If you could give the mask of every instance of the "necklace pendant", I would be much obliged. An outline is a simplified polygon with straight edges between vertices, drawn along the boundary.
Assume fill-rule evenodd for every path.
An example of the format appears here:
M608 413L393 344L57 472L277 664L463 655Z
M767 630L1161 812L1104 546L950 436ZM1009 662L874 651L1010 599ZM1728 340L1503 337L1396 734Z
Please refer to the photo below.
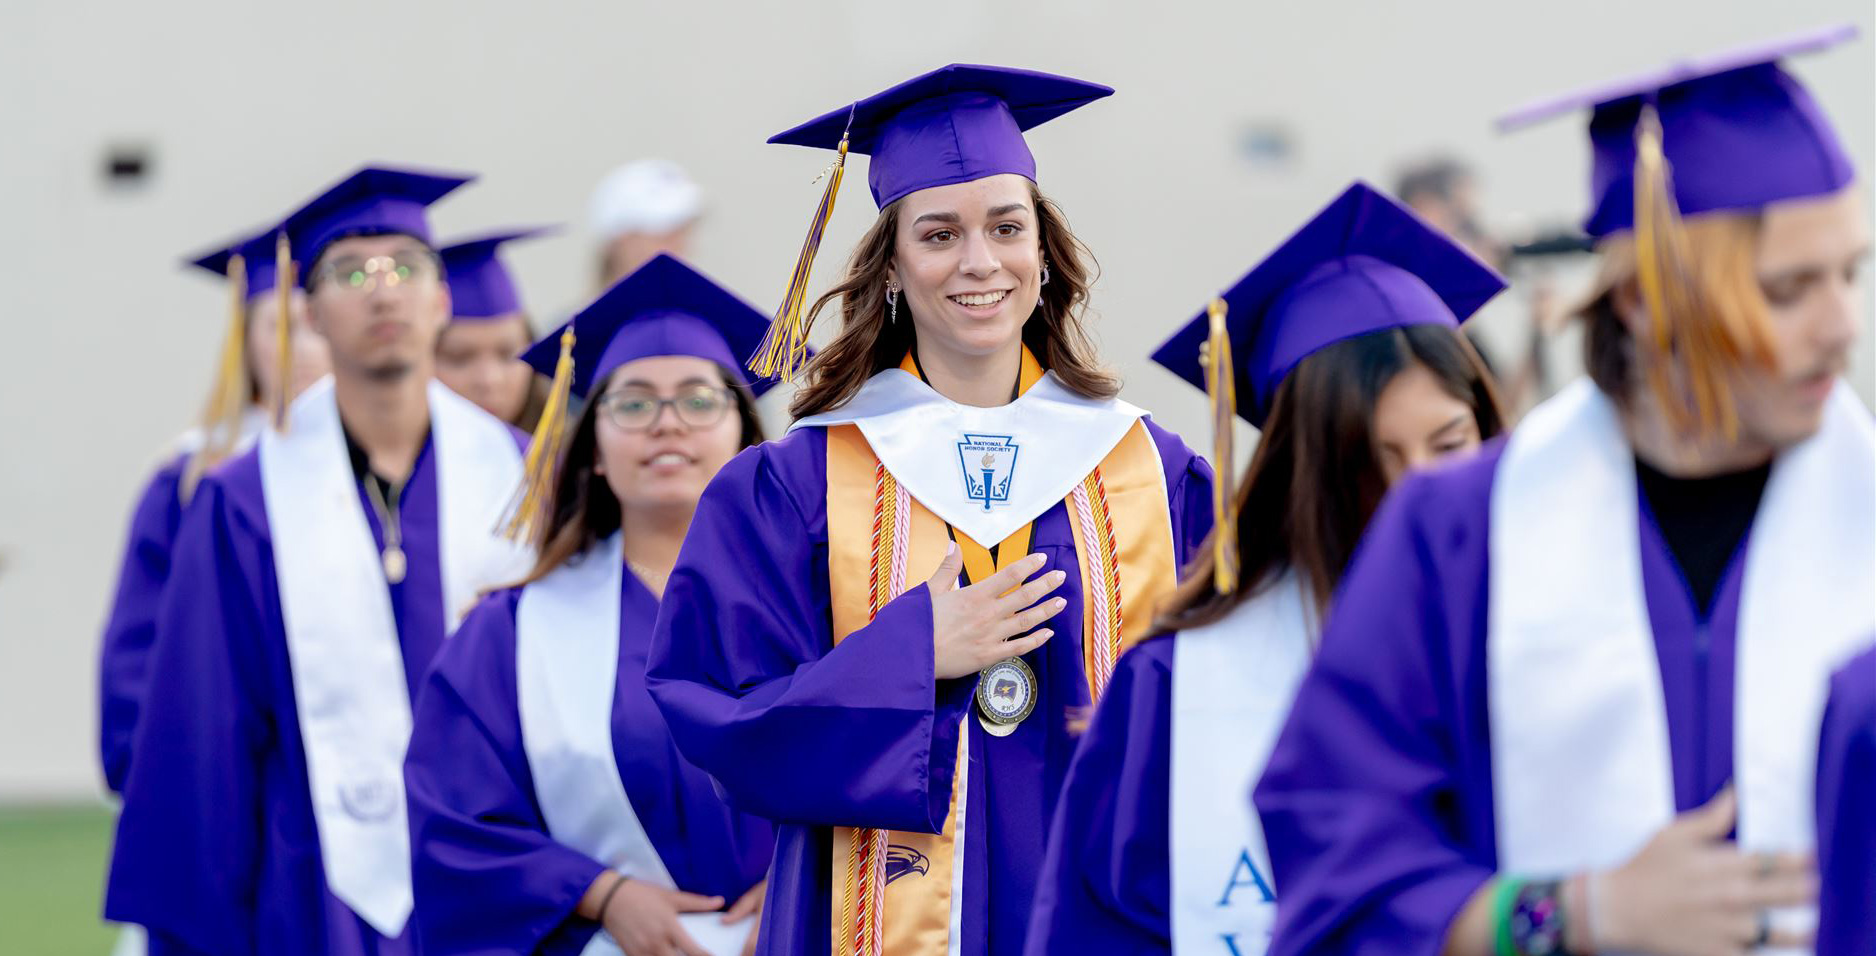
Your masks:
M387 581L392 584L400 584L404 579L407 572L407 558L402 548L394 545L385 550L382 554L382 562Z

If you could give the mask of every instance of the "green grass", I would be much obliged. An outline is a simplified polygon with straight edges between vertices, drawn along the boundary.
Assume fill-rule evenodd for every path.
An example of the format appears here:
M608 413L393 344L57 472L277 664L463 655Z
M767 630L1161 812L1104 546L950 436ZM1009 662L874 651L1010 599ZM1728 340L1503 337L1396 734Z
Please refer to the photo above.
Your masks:
M115 813L109 808L85 806L0 806L0 952L36 956L106 956L114 944L117 930L100 922L101 894Z

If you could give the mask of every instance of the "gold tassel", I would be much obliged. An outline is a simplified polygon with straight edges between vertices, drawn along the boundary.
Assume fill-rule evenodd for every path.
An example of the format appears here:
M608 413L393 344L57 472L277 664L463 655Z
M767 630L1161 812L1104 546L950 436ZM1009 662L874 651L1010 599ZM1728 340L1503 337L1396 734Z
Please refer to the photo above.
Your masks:
M552 517L547 511L553 490L565 435L570 393L574 369L573 349L575 341L573 325L570 321L560 339L560 351L547 399L525 458L523 480L509 505L503 535L513 541L546 544L535 539L546 532Z
M759 376L793 382L806 362L810 320L803 315L811 269L832 213L842 179L849 146L849 135L852 117L850 112L848 131L844 131L837 149L837 157L823 174L829 182L816 211L792 274L784 300L774 317L772 324L748 367Z
M274 426L278 432L285 433L287 429L288 406L293 366L291 316L292 292L297 280L287 235L282 230L276 240L276 289L279 310L276 331L276 394L272 397Z
M1228 304L1216 297L1208 306L1209 336L1203 355L1214 428L1213 460L1215 473L1213 491L1213 587L1218 594L1227 595L1237 590L1239 569L1232 487L1234 464L1233 441L1236 415L1235 376L1226 317Z
M1703 435L1719 434L1729 441L1737 436L1738 421L1722 372L1740 357L1739 342L1753 340L1753 329L1727 330L1723 316L1703 306L1693 274L1687 236L1673 192L1671 168L1664 156L1662 125L1653 105L1644 105L1637 123L1634 208L1634 240L1638 286L1650 315L1653 348L1658 357L1646 370L1648 381L1672 426L1678 431L1691 429ZM1687 373L1684 382L1676 379L1676 357ZM1743 338L1736 341L1729 332L1739 333Z
M241 422L249 402L250 388L246 357L247 291L245 260L239 253L229 257L227 272L231 301L231 321L225 337L216 376L202 422L203 444L191 457L185 469L181 487L181 498L186 504L204 473L228 457L238 442Z

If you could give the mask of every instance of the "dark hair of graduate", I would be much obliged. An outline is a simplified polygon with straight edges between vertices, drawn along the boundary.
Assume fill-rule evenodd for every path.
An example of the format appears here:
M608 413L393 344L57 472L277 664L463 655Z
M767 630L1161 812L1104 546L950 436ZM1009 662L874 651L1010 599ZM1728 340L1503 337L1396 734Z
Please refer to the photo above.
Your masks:
M908 315L890 323L885 295L888 272L896 247L899 201L885 207L850 256L842 281L815 301L806 319L810 325L833 300L840 299L842 326L835 338L811 360L789 410L797 419L842 406L875 374L897 366L913 344L913 324ZM1091 253L1073 234L1062 211L1031 182L1028 189L1036 211L1043 261L1050 269L1050 281L1042 286L1037 308L1023 327L1022 338L1044 369L1051 370L1068 390L1093 399L1117 395L1120 382L1102 366L1083 325L1091 286L1098 269Z
M550 517L533 542L539 554L535 566L516 586L531 584L587 551L622 527L622 515L618 501L604 475L598 472L599 452L597 437L598 399L606 392L602 382L592 390L576 424L568 436L554 484L544 512ZM741 425L739 449L759 444L766 439L753 395L736 374L718 366L726 387L730 390Z
M1237 490L1235 508L1241 584L1231 595L1214 590L1212 548L1204 547L1157 623L1158 630L1188 629L1220 620L1243 601L1273 585L1287 569L1297 574L1320 617L1345 572L1361 536L1388 488L1374 436L1375 407L1381 393L1398 374L1416 365L1427 368L1447 393L1472 407L1481 441L1503 432L1507 422L1494 380L1463 333L1439 325L1416 325L1375 331L1330 345L1306 357L1279 386L1258 444ZM1250 385L1240 374L1239 395L1249 394Z

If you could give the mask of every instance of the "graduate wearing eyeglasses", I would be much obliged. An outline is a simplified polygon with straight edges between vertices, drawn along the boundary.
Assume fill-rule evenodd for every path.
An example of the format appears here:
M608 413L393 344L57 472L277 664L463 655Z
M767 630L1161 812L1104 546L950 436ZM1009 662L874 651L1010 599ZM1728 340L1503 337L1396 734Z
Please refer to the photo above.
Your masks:
M534 446L557 459L539 459L515 532L538 545L541 558L522 584L484 598L442 652L420 696L406 769L413 839L417 934L425 953L742 953L751 942L773 844L771 824L728 807L705 773L682 759L645 685L646 660L660 597L704 485L736 452L763 440L754 399L771 382L751 382L740 367L767 327L766 316L674 258L661 255L623 279L525 355L532 367L555 380ZM588 399L570 431L563 415L569 395Z
M105 908L107 918L147 926L153 954L382 954L411 952L409 841L401 767L411 725L411 697L443 639L483 589L517 578L532 564L529 552L496 533L498 522L522 476L522 435L431 379L435 339L451 308L427 222L426 207L468 181L463 177L367 167L330 188L285 221L279 255L283 285L303 280L310 324L329 344L334 374L306 391L249 451L203 479L183 521L157 623L150 677L117 834Z

